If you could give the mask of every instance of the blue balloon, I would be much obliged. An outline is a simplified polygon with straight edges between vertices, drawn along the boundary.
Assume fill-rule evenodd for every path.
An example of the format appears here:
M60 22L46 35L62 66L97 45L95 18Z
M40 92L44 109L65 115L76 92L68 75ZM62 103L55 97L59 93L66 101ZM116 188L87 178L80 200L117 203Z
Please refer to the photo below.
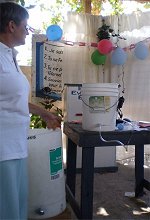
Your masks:
M112 53L111 59L111 63L115 65L121 65L125 64L125 63L127 59L127 55L123 49L119 47L117 47Z
M149 52L148 48L144 43L140 42L136 44L135 48L134 53L136 57L137 58L143 60L148 56Z
M47 28L46 33L46 35L48 39L48 40L55 41L59 41L61 39L63 32L61 28L57 25L51 25Z

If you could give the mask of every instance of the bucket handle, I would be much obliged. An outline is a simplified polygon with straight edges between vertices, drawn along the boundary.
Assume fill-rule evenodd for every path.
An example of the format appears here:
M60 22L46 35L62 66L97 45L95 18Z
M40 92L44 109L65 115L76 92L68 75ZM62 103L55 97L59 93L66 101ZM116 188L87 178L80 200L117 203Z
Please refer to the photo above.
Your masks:
M82 95L81 98L82 101L85 105L93 110L94 110L94 107L91 106L86 103L82 98ZM117 105L117 104L119 100L119 98L113 105L108 108L105 109L105 111L107 111L112 108L116 105ZM100 108L99 107L99 109L100 109Z

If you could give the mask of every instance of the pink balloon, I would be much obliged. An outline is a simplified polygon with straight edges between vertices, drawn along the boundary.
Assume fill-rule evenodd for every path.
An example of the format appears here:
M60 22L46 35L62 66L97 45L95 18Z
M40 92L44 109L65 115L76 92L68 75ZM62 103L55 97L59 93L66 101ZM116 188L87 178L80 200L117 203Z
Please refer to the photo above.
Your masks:
M101 54L107 54L111 52L113 48L112 42L106 39L104 39L98 42L98 49Z

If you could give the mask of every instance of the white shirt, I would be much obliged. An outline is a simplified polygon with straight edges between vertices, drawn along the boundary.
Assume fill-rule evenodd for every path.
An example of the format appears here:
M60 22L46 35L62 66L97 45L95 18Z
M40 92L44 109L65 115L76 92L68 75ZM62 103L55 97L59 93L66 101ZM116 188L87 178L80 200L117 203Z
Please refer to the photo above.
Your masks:
M30 121L28 104L29 90L29 85L28 81L25 76L21 71L16 61L16 54L17 54L16 50L12 49L1 43L0 44L0 161L23 158L27 157L27 133L29 126L29 121Z

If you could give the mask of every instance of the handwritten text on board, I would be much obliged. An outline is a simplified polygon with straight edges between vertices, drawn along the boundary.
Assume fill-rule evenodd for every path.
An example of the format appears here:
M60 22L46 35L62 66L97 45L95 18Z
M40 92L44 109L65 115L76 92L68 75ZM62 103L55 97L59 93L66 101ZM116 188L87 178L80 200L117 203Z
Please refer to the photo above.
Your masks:
M62 89L62 83L63 65L63 58L64 48L65 47L52 44L44 43L43 50L44 50L43 53L43 76L44 80L43 81L44 87L49 87L52 91L57 93L61 93Z

